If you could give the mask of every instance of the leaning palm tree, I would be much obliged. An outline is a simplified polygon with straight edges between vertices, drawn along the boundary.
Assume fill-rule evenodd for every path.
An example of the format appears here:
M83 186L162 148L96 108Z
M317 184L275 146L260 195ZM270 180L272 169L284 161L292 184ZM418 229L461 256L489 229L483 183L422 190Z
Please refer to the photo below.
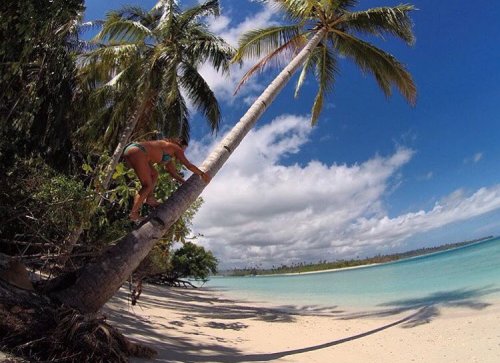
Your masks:
M409 13L414 9L411 5L377 8L355 13L349 10L357 2L353 0L281 0L275 2L296 24L252 32L244 36L235 61L247 55L259 55L264 51L270 51L269 59L286 48L297 54L264 91L235 126L222 140L200 167L214 176L294 73L303 65L306 71L313 70L319 80L319 93L313 106L312 119L316 120L321 109L323 95L332 86L335 67L335 54L353 59L365 71L371 72L387 95L394 84L412 104L415 99L415 87L410 76L403 66L388 54L368 43L359 39L355 34L394 35L409 43L413 42ZM52 294L60 300L85 311L96 311L110 298L152 248L155 242L176 220L201 193L205 186L202 180L196 176L192 176L139 228L125 237L95 262L76 272L70 284ZM302 75L299 79L299 86L304 81ZM265 59L258 67L266 63Z
M217 71L225 72L234 53L231 47L221 38L209 32L199 18L209 15L219 15L219 0L210 0L200 5L181 11L175 0L161 0L148 12L136 7L127 7L109 13L95 39L97 43L96 48L82 57L81 75L88 86L98 88L93 98L98 106L96 116L86 125L95 135L105 135L101 139L103 145L115 145L101 187L103 191L107 190L113 173L125 146L134 132L142 134L158 130L164 135L189 139L189 118L185 95L204 116L213 131L217 131L221 116L218 103L214 94L198 71L199 65L209 62Z

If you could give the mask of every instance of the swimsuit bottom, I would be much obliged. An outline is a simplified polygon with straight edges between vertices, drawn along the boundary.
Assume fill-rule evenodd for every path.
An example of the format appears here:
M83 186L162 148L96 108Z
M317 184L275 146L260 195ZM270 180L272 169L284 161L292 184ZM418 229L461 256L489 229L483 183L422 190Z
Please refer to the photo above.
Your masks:
M140 150L146 154L147 154L145 147L138 143L130 143L124 148L123 155L127 155L128 151L130 151L130 149L136 147L134 148L139 148Z
M139 143L129 143L125 148L123 152L123 155L127 155L128 151L130 151L131 148L138 148L143 152L146 154L147 154L146 148L142 145ZM171 157L172 156L167 153L163 153L162 157L161 162L166 162L170 161Z

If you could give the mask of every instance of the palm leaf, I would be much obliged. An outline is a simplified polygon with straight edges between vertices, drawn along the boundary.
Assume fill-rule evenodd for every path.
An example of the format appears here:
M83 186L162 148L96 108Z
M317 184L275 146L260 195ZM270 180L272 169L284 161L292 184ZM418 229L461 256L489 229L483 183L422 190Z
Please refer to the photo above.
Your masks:
M137 42L143 42L147 38L153 36L152 31L138 21L123 19L118 13L109 13L107 18L100 32L93 38L97 41L101 41L106 40L110 42L115 42L126 41L134 43Z
M401 38L408 44L413 44L415 40L412 30L412 22L408 13L416 8L412 5L405 4L394 7L382 7L371 9L366 11L349 13L344 14L343 20L341 23L344 28L363 33L374 34L372 35L381 36L385 33Z
M98 83L106 83L124 69L128 67L132 64L137 62L141 59L139 53L140 48L134 44L121 44L117 45L103 46L83 55L79 59L80 73L83 81L93 78Z
M320 5L320 1L316 0L278 0L271 2L291 20L302 21L313 18L314 14L317 10Z
M321 43L316 49L314 53L314 58L312 59L315 64L315 74L319 87L311 112L311 126L316 124L322 109L325 95L332 90L337 72L336 63L336 59L334 55L327 46L326 44Z
M189 112L184 98L181 91L181 76L172 71L165 71L163 74L161 88L158 95L159 101L158 103L161 116L159 123L165 135L171 137L181 137L188 141L189 139ZM169 66L176 70L175 65L171 64Z
M163 133L167 137L180 137L189 142L190 136L189 112L184 98L180 90L176 77L172 78L168 77L169 79L165 81L165 85L170 84L168 91L164 86L159 96L159 107L157 110L160 114L158 118L158 124Z
M210 126L213 131L217 132L221 119L221 115L217 99L207 83L194 67L187 63L182 63L181 68L183 75L181 79L181 84L188 96L199 110L202 111Z
M210 0L200 5L187 10L182 13L179 19L179 23L181 27L183 27L193 20L199 17L204 16L211 15L216 17L220 15L220 9L219 0Z
M308 72L310 72L314 67L317 62L318 57L318 48L315 48L310 56L305 61L298 79L295 89L294 97L297 98L300 90L305 81Z
M233 58L232 62L239 62L244 58L257 58L261 56L262 53L267 54L287 43L292 39L296 37L300 34L300 26L294 25L288 26L277 26L264 29L254 30L246 33L240 38L239 45L237 52Z
M337 7L344 10L355 7L358 3L360 1L356 0L338 0L334 2L338 3L337 4Z
M151 20L151 14L145 11L141 8L137 6L124 5L120 10L119 10L115 12L117 16L126 20L129 20L138 21L145 25L149 21L147 20Z
M185 45L186 49L186 53L185 57L191 58L191 63L195 64L201 60L207 61L214 67L216 71L228 72L231 60L235 53L235 50L225 42L222 38L217 36L206 30L193 27L186 36Z
M176 1L172 0L161 0L152 8L152 13L154 13L155 17L158 18L156 30L163 33L163 34L168 33L169 30L174 28L174 24L176 16L176 14L180 14L180 10Z
M339 53L353 59L363 71L368 72L373 74L380 87L388 97L392 94L391 86L395 86L411 105L414 105L416 100L416 87L411 76L404 66L400 63L391 55L385 52L369 43L356 38L346 33L339 31L335 31L332 41Z
M257 72L261 72L268 66L271 61L275 61L276 65L280 65L280 57L283 58L284 54L288 52L291 56L295 55L300 48L304 46L304 45L307 40L303 35L299 35L276 49L272 52L267 55L261 60L251 68L247 71L238 84L234 93L235 94L237 93L243 84L247 82L249 78Z
M81 58L84 63L87 62L100 62L104 64L116 64L119 59L124 58L130 58L136 56L140 48L135 44L123 43L125 44L116 44L102 45L90 52L81 56Z

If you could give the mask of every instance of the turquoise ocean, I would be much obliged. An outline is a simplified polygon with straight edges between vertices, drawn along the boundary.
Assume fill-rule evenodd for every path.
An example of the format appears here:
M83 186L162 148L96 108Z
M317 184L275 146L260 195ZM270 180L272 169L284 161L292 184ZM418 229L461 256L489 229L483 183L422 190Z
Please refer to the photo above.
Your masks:
M206 286L226 293L231 297L286 306L317 306L361 309L379 307L428 305L438 303L454 305L478 303L487 299L500 299L500 238L495 238L455 249L379 265L372 265L351 269L344 269L302 274L235 277L212 277Z

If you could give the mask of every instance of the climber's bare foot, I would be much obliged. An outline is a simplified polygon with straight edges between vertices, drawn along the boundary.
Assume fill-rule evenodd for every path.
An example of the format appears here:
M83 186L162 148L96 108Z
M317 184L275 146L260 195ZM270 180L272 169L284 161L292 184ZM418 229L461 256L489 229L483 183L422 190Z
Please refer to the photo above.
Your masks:
M129 219L134 222L139 222L144 219L140 216L139 212L131 212L129 215Z
M161 203L156 200L156 199L152 197L148 197L150 198L147 198L145 203L152 207L156 207L160 205Z

